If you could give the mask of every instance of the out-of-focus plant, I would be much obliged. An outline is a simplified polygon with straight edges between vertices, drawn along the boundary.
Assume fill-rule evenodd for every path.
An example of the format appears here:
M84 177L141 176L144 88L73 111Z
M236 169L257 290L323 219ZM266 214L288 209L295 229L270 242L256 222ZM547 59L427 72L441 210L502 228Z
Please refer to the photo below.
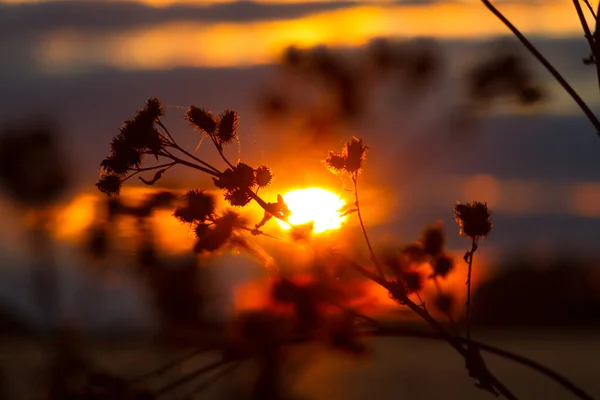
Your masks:
M317 262L314 276L307 280L272 268L272 302L266 309L241 315L233 321L227 340L207 340L203 350L217 346L224 350L222 359L173 381L153 393L158 396L167 394L215 369L222 371L247 359L255 360L256 374L251 392L253 398L283 399L287 394L282 368L290 344L315 340L335 349L340 349L353 354L363 354L367 348L360 336L397 331L353 310L340 284L339 271L352 271L382 286L399 305L407 307L433 328L438 338L444 340L464 358L466 369L479 388L512 399L517 398L487 367L481 351L491 351L534 368L562 384L582 399L591 397L558 374L523 358L471 340L470 331L470 281L473 257L481 239L487 236L492 228L489 210L485 204L477 202L456 205L455 211L461 234L471 239L471 247L463 257L469 266L467 281L467 336L462 338L452 317L453 299L443 292L440 283L453 269L453 259L445 252L445 237L440 224L427 227L419 241L389 253L382 259L375 253L363 221L358 191L359 180L368 149L362 140L354 137L338 152L330 152L325 161L327 168L334 173L349 176L353 182L354 206L370 256L370 265L364 266L339 253L328 252L319 255L329 264L327 269ZM258 195L258 189L270 184L273 174L267 166L252 167L239 161L234 165L223 153L224 146L238 139L238 115L233 111L226 111L218 117L206 110L191 105L185 116L195 130L211 142L226 166L222 170L179 146L161 119L165 113L159 100L152 98L131 120L127 121L111 144L111 153L101 164L101 173L97 188L110 196L113 212L146 217L156 204L174 209L173 215L194 230L197 240L193 250L198 254L214 253L228 245L246 247L243 232L253 235L265 234L260 229L274 217L286 221L291 212L279 194L275 202L267 202ZM214 198L204 189L191 189L178 203L169 195L159 193L137 208L124 207L116 198L123 182L138 174L154 171L152 179L140 178L147 185L155 184L170 168L184 166L208 174L231 206L242 207L254 200L264 209L264 218L252 227L234 210L216 210ZM427 281L433 282L439 290L434 306L450 317L451 330L432 315L420 295ZM149 252L142 258L145 274L154 275L157 264L154 253ZM292 230L292 236L306 238L307 227L302 226ZM155 373L150 373L132 382L138 384ZM214 380L210 379L195 392L204 388ZM158 165L147 166L148 158ZM423 265L429 266L430 272L423 272ZM156 372L176 365L170 363ZM175 312L169 308L164 315ZM100 248L106 248L102 239Z
M484 6L502 22L513 34L521 43L539 62L553 77L563 88L576 103L587 118L592 124L596 130L596 134L600 136L600 121L595 114L577 92L555 67L503 13L489 0L481 0ZM581 24L584 36L589 46L590 54L582 59L583 64L590 66L595 66L597 73L599 85L600 83L600 65L597 60L600 60L600 47L599 43L600 39L600 4L595 11L589 0L573 0L575 12ZM591 16L595 23L595 27L590 27L586 19Z

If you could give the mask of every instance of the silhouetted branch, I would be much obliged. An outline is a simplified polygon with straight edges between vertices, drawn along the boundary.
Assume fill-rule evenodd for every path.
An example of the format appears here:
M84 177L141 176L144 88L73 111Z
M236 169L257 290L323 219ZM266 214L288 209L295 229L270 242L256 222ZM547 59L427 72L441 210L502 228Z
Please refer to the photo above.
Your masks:
M471 343L475 345L482 350L513 361L530 368L538 372L559 384L579 398L585 400L593 400L593 397L567 378L550 368L528 358L472 339ZM391 327L383 327L375 331L371 332L371 336L382 337L410 337L435 340L446 340L444 336L433 332L422 332L411 329ZM455 336L456 340L464 343L468 342L466 338Z
M584 2L587 6L591 14L594 18L595 19L597 19L597 15L594 11L593 8L590 3L589 0L583 0Z
M178 358L164 365L159 368L143 374L128 381L129 384L135 384L148 378L158 375L160 375L169 370L180 365L182 363L188 360L206 352L214 349L214 346L197 349L188 354Z
M517 38L527 49L551 74L573 99L581 109L596 129L596 134L600 137L600 122L596 116L578 94L558 71L554 67L537 49L499 10L488 0L482 0L483 4L502 22L506 25Z
M226 375L232 372L241 366L242 362L240 361L226 366L212 376L206 381L194 388L193 391L183 398L182 400L186 400L192 398L192 396L196 395L200 393L208 388Z
M211 371L215 369L230 363L233 360L220 360L212 363L206 366L200 368L190 373L185 375L178 379L159 389L155 392L157 396L161 396L166 394L171 391L185 384L190 382L206 373Z

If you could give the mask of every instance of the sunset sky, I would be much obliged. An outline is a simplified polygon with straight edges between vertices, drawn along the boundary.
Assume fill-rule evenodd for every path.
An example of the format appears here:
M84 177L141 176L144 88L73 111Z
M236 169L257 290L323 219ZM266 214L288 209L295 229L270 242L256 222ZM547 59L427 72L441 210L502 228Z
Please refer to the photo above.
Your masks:
M240 113L241 157L250 164L268 163L274 168L276 179L269 195L304 187L323 187L347 197L339 180L325 169L321 160L353 135L362 136L371 149L363 178L365 215L374 236L414 240L424 225L442 219L453 233L450 243L455 249L465 245L453 226L452 208L456 201L487 200L494 211L495 229L489 241L490 248L515 250L524 246L554 250L558 244L595 250L600 223L600 141L575 104L536 62L526 56L548 95L545 104L526 111L509 106L493 109L478 133L466 145L442 138L447 127L437 119L445 105L452 103L461 72L500 39L516 42L505 28L478 0L450 1L210 1L196 0L86 1L0 0L0 122L48 114L59 121L74 166L75 185L60 216L65 224L57 234L64 241L77 237L93 214L98 167L120 125L152 95L164 99L167 110L166 122L186 146L196 147L198 138L180 118L189 104L220 111L231 107ZM418 38L434 39L449 67L441 85L415 101L401 90L374 100L380 107L370 121L347 128L341 135L312 142L290 128L272 127L256 109L259 92L278 80L275 65L288 45L306 48L322 44L351 53L380 36L405 42ZM582 64L589 51L571 1L496 1L494 2L560 70L595 111L600 107L595 70ZM166 187L186 188L211 185L210 181L183 170L162 180ZM5 249L20 241L6 222L0 232ZM173 249L189 234L184 226L178 233L164 236ZM13 225L18 223L9 206L0 211ZM206 145L198 151L210 161L219 162ZM164 225L169 232L177 229L176 222ZM413 171L419 171L418 179L411 180Z

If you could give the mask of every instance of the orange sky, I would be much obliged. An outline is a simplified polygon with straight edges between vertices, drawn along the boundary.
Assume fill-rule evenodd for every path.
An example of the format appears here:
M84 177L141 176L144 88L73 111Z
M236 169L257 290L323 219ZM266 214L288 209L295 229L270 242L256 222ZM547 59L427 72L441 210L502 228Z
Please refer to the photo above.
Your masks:
M72 30L60 30L49 32L39 43L41 62L48 70L60 70L76 63L99 64L126 70L208 66L214 67L243 66L270 63L290 44L306 47L322 44L337 46L354 46L363 44L375 37L412 37L425 36L437 38L482 38L508 34L507 29L479 3L464 4L460 3L434 4L425 5L379 6L358 6L350 8L316 13L296 19L244 23L174 22L107 33L102 35ZM503 4L500 9L525 33L551 37L581 36L581 28L570 2L537 4Z

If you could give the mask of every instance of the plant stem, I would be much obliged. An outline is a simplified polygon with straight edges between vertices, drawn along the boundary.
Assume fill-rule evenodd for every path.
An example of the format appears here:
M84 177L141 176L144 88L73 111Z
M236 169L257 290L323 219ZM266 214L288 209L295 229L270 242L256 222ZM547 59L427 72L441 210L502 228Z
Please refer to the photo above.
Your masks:
M452 335L436 320L425 310L408 298L403 291L398 290L393 284L355 263L348 260L349 264L358 272L384 287L394 296L399 299L414 312L418 315L434 329L439 333L442 338L446 341L460 354L467 360L468 355L468 350L462 344L462 339ZM491 372L487 371L488 375L487 378L494 387L506 398L512 400L518 399L499 379L494 376Z
M590 30L586 19L580 4L578 0L573 0L574 5L584 32L584 35L589 44L590 50L594 58L594 64L596 68L597 75L599 87L600 87L600 58L596 48L596 44L593 36Z
M530 368L538 372L559 384L569 391L577 397L584 400L593 400L593 397L575 384L557 372L535 361L508 351L473 340L470 342L482 350L513 361ZM412 337L436 340L446 340L442 335L432 332L421 332L404 328L384 327L370 333L374 336L381 337L391 336L396 337ZM467 343L467 339L457 336L455 338L463 343Z
M197 349L186 355L178 358L164 365L159 368L143 374L139 376L128 381L129 384L134 384L156 375L160 375L170 369L175 367L188 360L215 348L214 346L210 346Z
M512 33L516 36L532 55L534 55L537 59L551 74L573 99L581 109L596 129L596 134L600 137L600 122L596 116L578 94L565 79L552 65L537 49L499 10L488 0L482 0L483 4L502 22L507 26Z
M380 277L385 281L385 276L382 268L375 254L369 239L363 220L361 212L359 200L357 180L358 180L356 175L352 175L352 179L354 187L355 203L358 217L365 241L367 245L370 255L370 259L374 264L377 270Z
M178 157L172 154L165 150L163 152L159 153L159 155L170 159L180 164L185 165L189 167L206 173L212 176L219 177L221 173L218 173L210 169L208 169L199 165L189 162Z
M232 372L236 369L241 366L242 362L236 362L229 365L220 370L206 381L194 388L192 392L187 396L183 399L191 399L193 396L198 394L205 390L220 379L226 375Z
M197 162L205 166L217 173L221 173L217 168L206 162L198 158L184 149L178 145L169 131L163 123L159 120L157 120L157 124L164 130L170 140L170 145L174 148L183 153Z
M468 261L467 260L468 266L467 280L466 282L467 288L466 311L466 325L466 337L468 342L470 341L471 323L471 276L473 256L477 248L477 239L473 237L471 250L467 253Z
M231 362L231 360L218 360L206 366L200 368L180 378L157 390L155 393L157 396L161 396L197 378L202 375L215 369L225 365Z
M584 2L587 6L591 14L594 18L595 19L597 19L597 16L593 9L593 8L590 3L589 0L584 0Z

